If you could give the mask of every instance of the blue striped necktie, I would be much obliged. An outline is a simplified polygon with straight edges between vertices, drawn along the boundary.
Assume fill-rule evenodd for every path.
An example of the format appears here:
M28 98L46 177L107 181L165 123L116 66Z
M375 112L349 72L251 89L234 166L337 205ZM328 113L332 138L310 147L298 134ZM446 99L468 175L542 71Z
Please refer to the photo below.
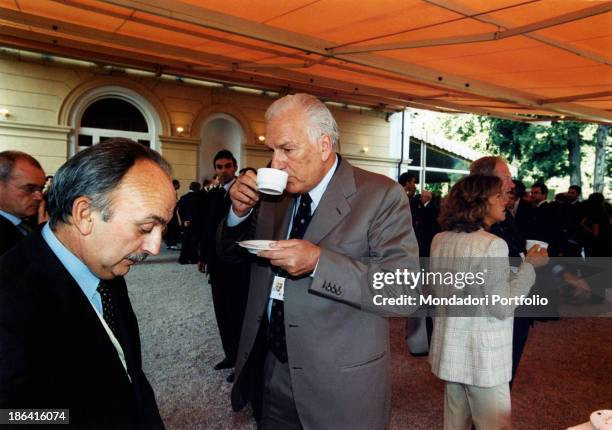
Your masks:
M286 363L288 358L286 343L286 337L284 319L284 301L273 299L271 309L268 333L268 346L271 351L280 362ZM308 193L300 195L300 202L292 223L292 228L288 239L302 239L312 217L311 210L311 206L312 200ZM284 271L278 275L280 276L287 275Z

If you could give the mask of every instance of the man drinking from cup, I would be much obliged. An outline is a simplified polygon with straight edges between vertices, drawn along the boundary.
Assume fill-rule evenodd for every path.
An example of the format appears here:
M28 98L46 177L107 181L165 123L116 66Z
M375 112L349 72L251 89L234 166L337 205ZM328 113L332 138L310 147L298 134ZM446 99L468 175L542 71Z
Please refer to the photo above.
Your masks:
M338 134L336 123L327 106L307 93L283 97L272 104L266 113L267 146L274 152L271 167L288 173L285 193L271 198L261 193L259 176L250 171L238 178L230 190L231 210L221 230L221 257L235 261L250 255L235 243L247 239L274 239L269 250L259 251L251 266L251 284L236 366L236 381L232 394L232 404L237 411L251 400L260 428L308 429L331 428L357 428L384 429L388 424L390 408L390 372L389 329L387 319L365 310L364 301L372 291L369 277L374 273L399 269L418 270L418 251L409 215L408 201L402 188L388 178L353 167L336 153Z

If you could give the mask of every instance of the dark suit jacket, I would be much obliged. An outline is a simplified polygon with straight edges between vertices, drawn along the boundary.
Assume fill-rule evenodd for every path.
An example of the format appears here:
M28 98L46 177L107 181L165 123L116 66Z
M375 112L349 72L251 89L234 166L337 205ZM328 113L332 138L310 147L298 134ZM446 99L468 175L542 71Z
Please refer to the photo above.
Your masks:
M286 340L293 395L303 429L384 429L389 423L391 385L389 335L388 320L373 311L372 296L379 293L389 297L412 293L408 287L385 286L384 293L372 289L372 274L403 269L418 271L418 251L410 220L405 220L410 208L404 190L390 179L353 167L343 159L322 197L303 238L321 247L321 254L315 275L286 279L284 301ZM267 259L257 259L251 266L251 283L236 365L236 382L232 395L233 407L241 407L240 400L252 400L253 391L245 383L254 379L251 373L258 371L245 364L250 360L260 360L262 335L272 280L272 269ZM249 238L264 239L286 239L295 196L285 195L264 202L239 226L232 228L222 227L220 247L224 258L239 259L244 254L235 241ZM417 309L404 305L401 310L404 316Z
M141 368L141 354L138 324L130 303L124 278L117 278L111 282L117 314L119 341L124 351L131 382L128 378L116 351L94 309L77 284L45 242L40 232L35 232L0 258L0 408L70 408L70 427L82 429L96 428L159 429L163 427L152 389Z
M415 231L419 247L419 253L421 257L429 257L430 253L431 244L434 236L440 231L440 227L437 221L439 210L438 202L434 199L425 206L421 204L417 211L417 222L415 227Z
M554 215L552 211L552 207L550 203L546 202L542 203L539 207L528 204L521 200L518 207L515 219L518 226L526 239L534 239L544 241L550 244L553 234Z
M14 246L20 241L24 238L23 233L12 223L7 219L4 216L0 215L0 256Z
M190 191L182 196L177 203L177 210L182 222L188 221L192 222L196 214L197 205L200 198L200 193L198 192Z
M520 253L526 253L526 240L520 228L511 213L507 210L505 212L506 216L504 221L495 224L491 227L490 232L503 239L507 243L509 250L509 256L511 259L511 265L520 266Z
M201 202L203 206L200 210L199 221L201 222L200 233L200 258L207 263L209 273L211 277L211 282L217 282L223 273L229 276L232 274L232 266L225 263L219 259L216 249L216 235L218 227L221 221L227 213L231 204L228 193L226 193L222 187L218 187L209 191Z

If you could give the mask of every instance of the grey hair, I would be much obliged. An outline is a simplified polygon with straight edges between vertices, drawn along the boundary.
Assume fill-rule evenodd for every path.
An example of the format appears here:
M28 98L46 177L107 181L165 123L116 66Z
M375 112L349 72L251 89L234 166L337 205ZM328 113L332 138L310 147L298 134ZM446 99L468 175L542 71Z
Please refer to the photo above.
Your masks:
M72 207L74 202L78 197L85 196L89 197L93 208L101 212L103 221L108 221L112 215L112 191L117 188L130 168L139 160L149 160L156 164L171 177L171 169L169 164L159 153L129 139L121 138L112 138L78 153L61 166L57 172L47 196L48 200L49 224L52 229L59 223L68 224L72 215Z
M315 97L311 95L303 93L299 93L294 95L288 95L277 100L267 109L265 116L266 123L268 123L278 116L294 109L299 109L304 115L308 122L307 133L311 143L323 136L328 135L332 141L333 151L337 150L337 144L339 135L336 121L325 104Z
M477 175L496 176L495 169L498 163L505 163L505 161L502 157L498 156L486 156L478 159L472 162L470 166L470 175Z
M20 160L26 162L35 167L43 171L42 167L36 159L30 155L25 152L10 150L0 152L0 182L7 182L11 175L15 166L16 162Z

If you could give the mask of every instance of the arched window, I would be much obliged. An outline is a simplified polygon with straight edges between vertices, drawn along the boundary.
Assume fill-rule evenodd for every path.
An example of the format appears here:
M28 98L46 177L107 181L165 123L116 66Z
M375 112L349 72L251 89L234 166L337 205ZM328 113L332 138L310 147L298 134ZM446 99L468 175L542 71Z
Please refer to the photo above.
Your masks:
M239 167L245 167L241 165L241 154L244 140L246 140L243 129L239 122L232 116L224 113L215 113L208 117L204 122L201 133L201 141L199 157L199 178L210 178L214 175L213 160L217 152L224 149L230 150L236 159Z
M86 108L81 117L77 136L76 148L77 152L85 148L113 137L123 137L131 139L149 147L154 138L143 114L135 105L128 101L114 97L107 97L95 101Z

